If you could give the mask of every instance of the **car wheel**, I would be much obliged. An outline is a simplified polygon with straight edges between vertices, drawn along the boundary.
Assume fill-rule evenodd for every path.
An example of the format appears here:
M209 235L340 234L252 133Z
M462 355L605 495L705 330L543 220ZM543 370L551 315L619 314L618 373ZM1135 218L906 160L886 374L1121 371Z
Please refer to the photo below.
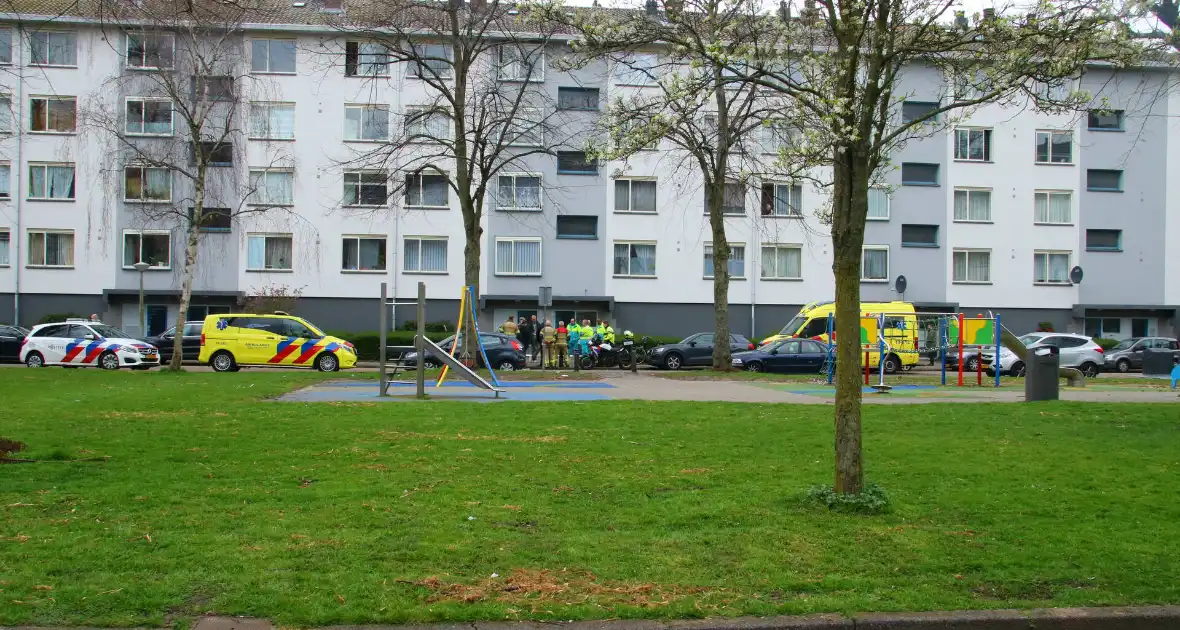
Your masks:
M1092 362L1085 362L1078 368L1086 378L1094 378L1098 376L1099 371L1097 365Z
M120 365L118 356L114 353L109 351L102 354L99 358L98 363L99 367L105 370L119 370Z
M218 351L210 360L210 365L215 372L225 372L236 371L236 362L232 354L227 351Z
M745 364L745 370L751 372L755 372L755 373L763 371L763 367L761 363L757 361L753 361Z
M39 368L44 367L44 357L38 352L32 352L27 355L25 361L26 366L32 368Z
M1024 377L1026 369L1024 363L1018 361L1011 366L1009 371L1011 376L1020 377Z
M884 364L884 371L888 374L895 374L900 368L900 361L898 357L892 353L886 356Z
M1124 359L1120 359L1116 364L1117 370L1122 373L1126 373L1130 371L1131 365L1129 360Z
M316 359L316 368L322 372L335 372L339 370L340 366L338 357L334 354L329 352L324 352Z
M972 357L967 360L964 366L964 371L969 372L974 372L978 371L979 367L979 362L978 358Z
M682 367L683 359L679 354L671 353L665 357L664 363L665 367L670 370L678 370Z
M502 360L497 368L500 371L515 371L516 367L515 363L509 360Z

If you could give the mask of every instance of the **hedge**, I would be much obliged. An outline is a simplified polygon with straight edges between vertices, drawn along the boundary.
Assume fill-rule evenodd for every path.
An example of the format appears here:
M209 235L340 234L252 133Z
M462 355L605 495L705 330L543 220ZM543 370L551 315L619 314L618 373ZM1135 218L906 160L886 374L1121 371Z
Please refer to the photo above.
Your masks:
M1104 338L1096 337L1092 340L1101 347L1105 352L1110 350L1119 343L1119 340L1110 339Z
M58 314L48 314L42 317L38 320L37 324L58 323L64 322L70 319L88 319L87 316L71 313L60 313Z

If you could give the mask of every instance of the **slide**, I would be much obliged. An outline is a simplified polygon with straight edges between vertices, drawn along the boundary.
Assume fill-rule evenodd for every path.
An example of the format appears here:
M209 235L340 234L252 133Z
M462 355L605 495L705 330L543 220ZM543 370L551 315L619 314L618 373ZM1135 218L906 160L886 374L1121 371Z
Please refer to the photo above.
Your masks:
M1027 349L1014 334L1010 333L1007 329L1003 329L1001 335L1001 341L1003 346L1018 356L1027 366ZM1080 371L1074 368L1067 368L1063 367L1059 369L1059 377L1067 379L1069 386L1076 387L1085 387L1085 377Z
M434 357L446 363L450 370L454 370L461 375L474 386L494 392L497 395L505 390L495 387L471 369L458 360L453 357L434 342L427 338L423 338L425 349Z

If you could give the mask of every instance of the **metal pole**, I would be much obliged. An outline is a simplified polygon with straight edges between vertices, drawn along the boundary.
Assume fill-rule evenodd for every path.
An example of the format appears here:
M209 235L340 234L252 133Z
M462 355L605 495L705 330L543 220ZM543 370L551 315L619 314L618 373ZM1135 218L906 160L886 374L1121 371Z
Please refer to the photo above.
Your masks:
M833 314L829 313L827 320L827 339L828 345L827 349L828 353L827 360L827 376L828 384L831 385L833 381L834 364L833 357L834 336L833 333L834 319Z
M387 314L387 283L383 282L381 284L379 311L379 375L380 381L379 392L379 396L385 396L387 393L387 375L386 370L387 348L387 331L388 327ZM423 358L419 355L418 359L420 363Z
M141 333L145 338L147 336L147 332L145 308L144 274L145 272L141 269L139 272L139 321ZM180 327L181 333L183 336L183 321ZM184 318L184 313L180 315Z
M995 371L995 386L1000 388L1000 380L1001 360L1000 356L1001 348L1001 318L997 312L994 319L994 323L996 347L993 363L993 368Z
M424 340L425 336L425 314L426 286L424 282L418 282L417 311L417 333L415 344L418 359L416 363L416 395L418 399L425 399L424 383L425 375L425 358L424 354L425 346Z
M885 346L885 313L880 313L878 317L878 340L879 362L879 383L884 386L885 374L885 363L886 359Z
M958 368L958 386L963 387L963 365L965 361L964 356L964 318L962 313L960 312L957 317L958 325L958 349L959 353Z
M944 315L939 317L939 335L938 339L941 368L941 385L946 386L946 357L947 335L946 316Z

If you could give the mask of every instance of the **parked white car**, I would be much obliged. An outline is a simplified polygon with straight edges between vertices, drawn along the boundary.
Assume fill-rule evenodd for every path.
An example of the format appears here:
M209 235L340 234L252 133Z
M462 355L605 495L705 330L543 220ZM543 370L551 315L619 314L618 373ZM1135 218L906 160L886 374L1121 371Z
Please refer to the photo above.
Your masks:
M78 319L60 323L43 324L34 327L23 343L19 359L29 367L41 367L49 365L59 365L65 367L98 367L109 370L116 370L122 367L143 370L160 365L158 348L132 337L119 329L95 321Z
M1018 339L1029 349L1048 346L1053 346L1059 348L1060 366L1077 368L1087 377L1097 376L1104 364L1104 350L1090 338L1082 335L1063 333L1049 333L1039 332L1024 335ZM1001 373L1016 376L1023 376L1026 367L1023 361L1007 348L1002 348L999 362ZM995 351L985 351L982 355L981 360L987 373L994 376L995 372L992 366Z

